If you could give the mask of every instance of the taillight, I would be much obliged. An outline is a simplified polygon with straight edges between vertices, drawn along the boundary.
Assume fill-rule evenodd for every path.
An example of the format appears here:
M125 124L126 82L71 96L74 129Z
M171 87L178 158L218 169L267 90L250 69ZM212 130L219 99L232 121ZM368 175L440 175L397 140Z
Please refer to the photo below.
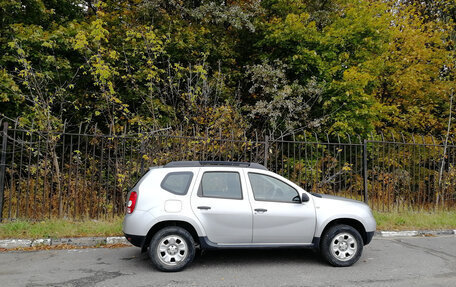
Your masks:
M137 192L134 191L130 193L130 196L127 205L127 213L130 214L133 212L136 204L137 196Z

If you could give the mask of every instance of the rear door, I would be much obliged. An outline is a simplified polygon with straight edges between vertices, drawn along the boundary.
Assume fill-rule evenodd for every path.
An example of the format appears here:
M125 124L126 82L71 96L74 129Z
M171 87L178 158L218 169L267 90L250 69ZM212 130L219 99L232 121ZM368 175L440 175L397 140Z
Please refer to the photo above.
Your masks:
M312 200L304 203L300 203L300 190L288 183L281 177L259 171L255 172L250 171L246 173L246 177L249 182L248 187L251 195L251 202L253 214L253 243L259 244L263 243L288 244L311 244L314 235L316 222L314 205Z
M244 244L252 242L252 210L246 190L246 186L243 173L239 172L240 169L203 167L198 175L196 190L192 192L191 203L192 209L204 228L209 240L215 243L222 244Z

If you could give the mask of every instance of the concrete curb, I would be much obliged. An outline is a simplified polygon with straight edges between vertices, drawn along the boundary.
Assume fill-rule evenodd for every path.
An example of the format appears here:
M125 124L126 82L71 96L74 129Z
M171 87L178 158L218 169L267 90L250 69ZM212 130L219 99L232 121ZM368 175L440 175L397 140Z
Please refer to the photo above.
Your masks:
M456 234L456 230L420 230L418 231L376 231L375 234L376 237L408 237L427 236L431 236L450 235L454 235Z
M10 239L0 240L0 248L9 249L42 246L56 246L65 244L70 245L87 247L88 246L96 247L97 246L109 244L130 244L125 237L76 237L72 238L42 239L35 239L31 240L27 239ZM429 236L454 235L456 234L456 230L422 230L418 231L375 231L375 237L389 238L394 237L406 237Z
M0 240L0 248L11 249L16 248L20 248L42 246L56 246L66 244L66 245L83 246L98 246L108 244L130 244L124 237L76 237L74 238L68 238L46 239L35 239L31 240L25 239L12 239Z

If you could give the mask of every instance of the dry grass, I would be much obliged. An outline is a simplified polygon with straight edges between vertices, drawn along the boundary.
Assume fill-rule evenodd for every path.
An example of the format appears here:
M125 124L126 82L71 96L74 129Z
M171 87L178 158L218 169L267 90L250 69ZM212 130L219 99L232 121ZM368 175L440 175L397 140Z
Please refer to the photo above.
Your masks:
M377 230L392 230L396 231L401 230L425 230L448 229L456 229L456 211L447 211L425 212L403 211L399 212L373 212L377 222Z
M92 236L118 236L123 234L121 230L123 217L115 217L116 218L98 220L75 221L64 219L48 219L46 220L33 222L24 220L18 220L7 222L0 224L0 239L11 238L26 238L30 239L43 238L79 237Z
M0 239L13 238L25 238L29 239L44 238L78 237L91 236L121 236L122 217L116 217L111 219L97 220L75 221L64 219L50 219L42 221L33 222L24 220L17 220L0 224ZM417 230L456 229L456 211L418 212L409 211L395 212L373 212L377 222L377 230Z

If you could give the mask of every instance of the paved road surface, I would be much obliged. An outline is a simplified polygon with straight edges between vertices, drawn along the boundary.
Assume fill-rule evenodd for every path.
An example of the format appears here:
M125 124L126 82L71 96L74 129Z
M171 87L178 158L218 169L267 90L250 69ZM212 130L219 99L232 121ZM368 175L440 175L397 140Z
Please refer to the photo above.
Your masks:
M180 273L162 273L153 269L146 255L140 253L139 249L134 247L111 249L55 250L48 251L0 253L0 286L456 286L456 235L427 238L416 238L374 239L372 243L366 247L360 261L351 268L335 268L329 266L321 260L319 256L308 250L245 250L208 252L197 258L190 267Z

